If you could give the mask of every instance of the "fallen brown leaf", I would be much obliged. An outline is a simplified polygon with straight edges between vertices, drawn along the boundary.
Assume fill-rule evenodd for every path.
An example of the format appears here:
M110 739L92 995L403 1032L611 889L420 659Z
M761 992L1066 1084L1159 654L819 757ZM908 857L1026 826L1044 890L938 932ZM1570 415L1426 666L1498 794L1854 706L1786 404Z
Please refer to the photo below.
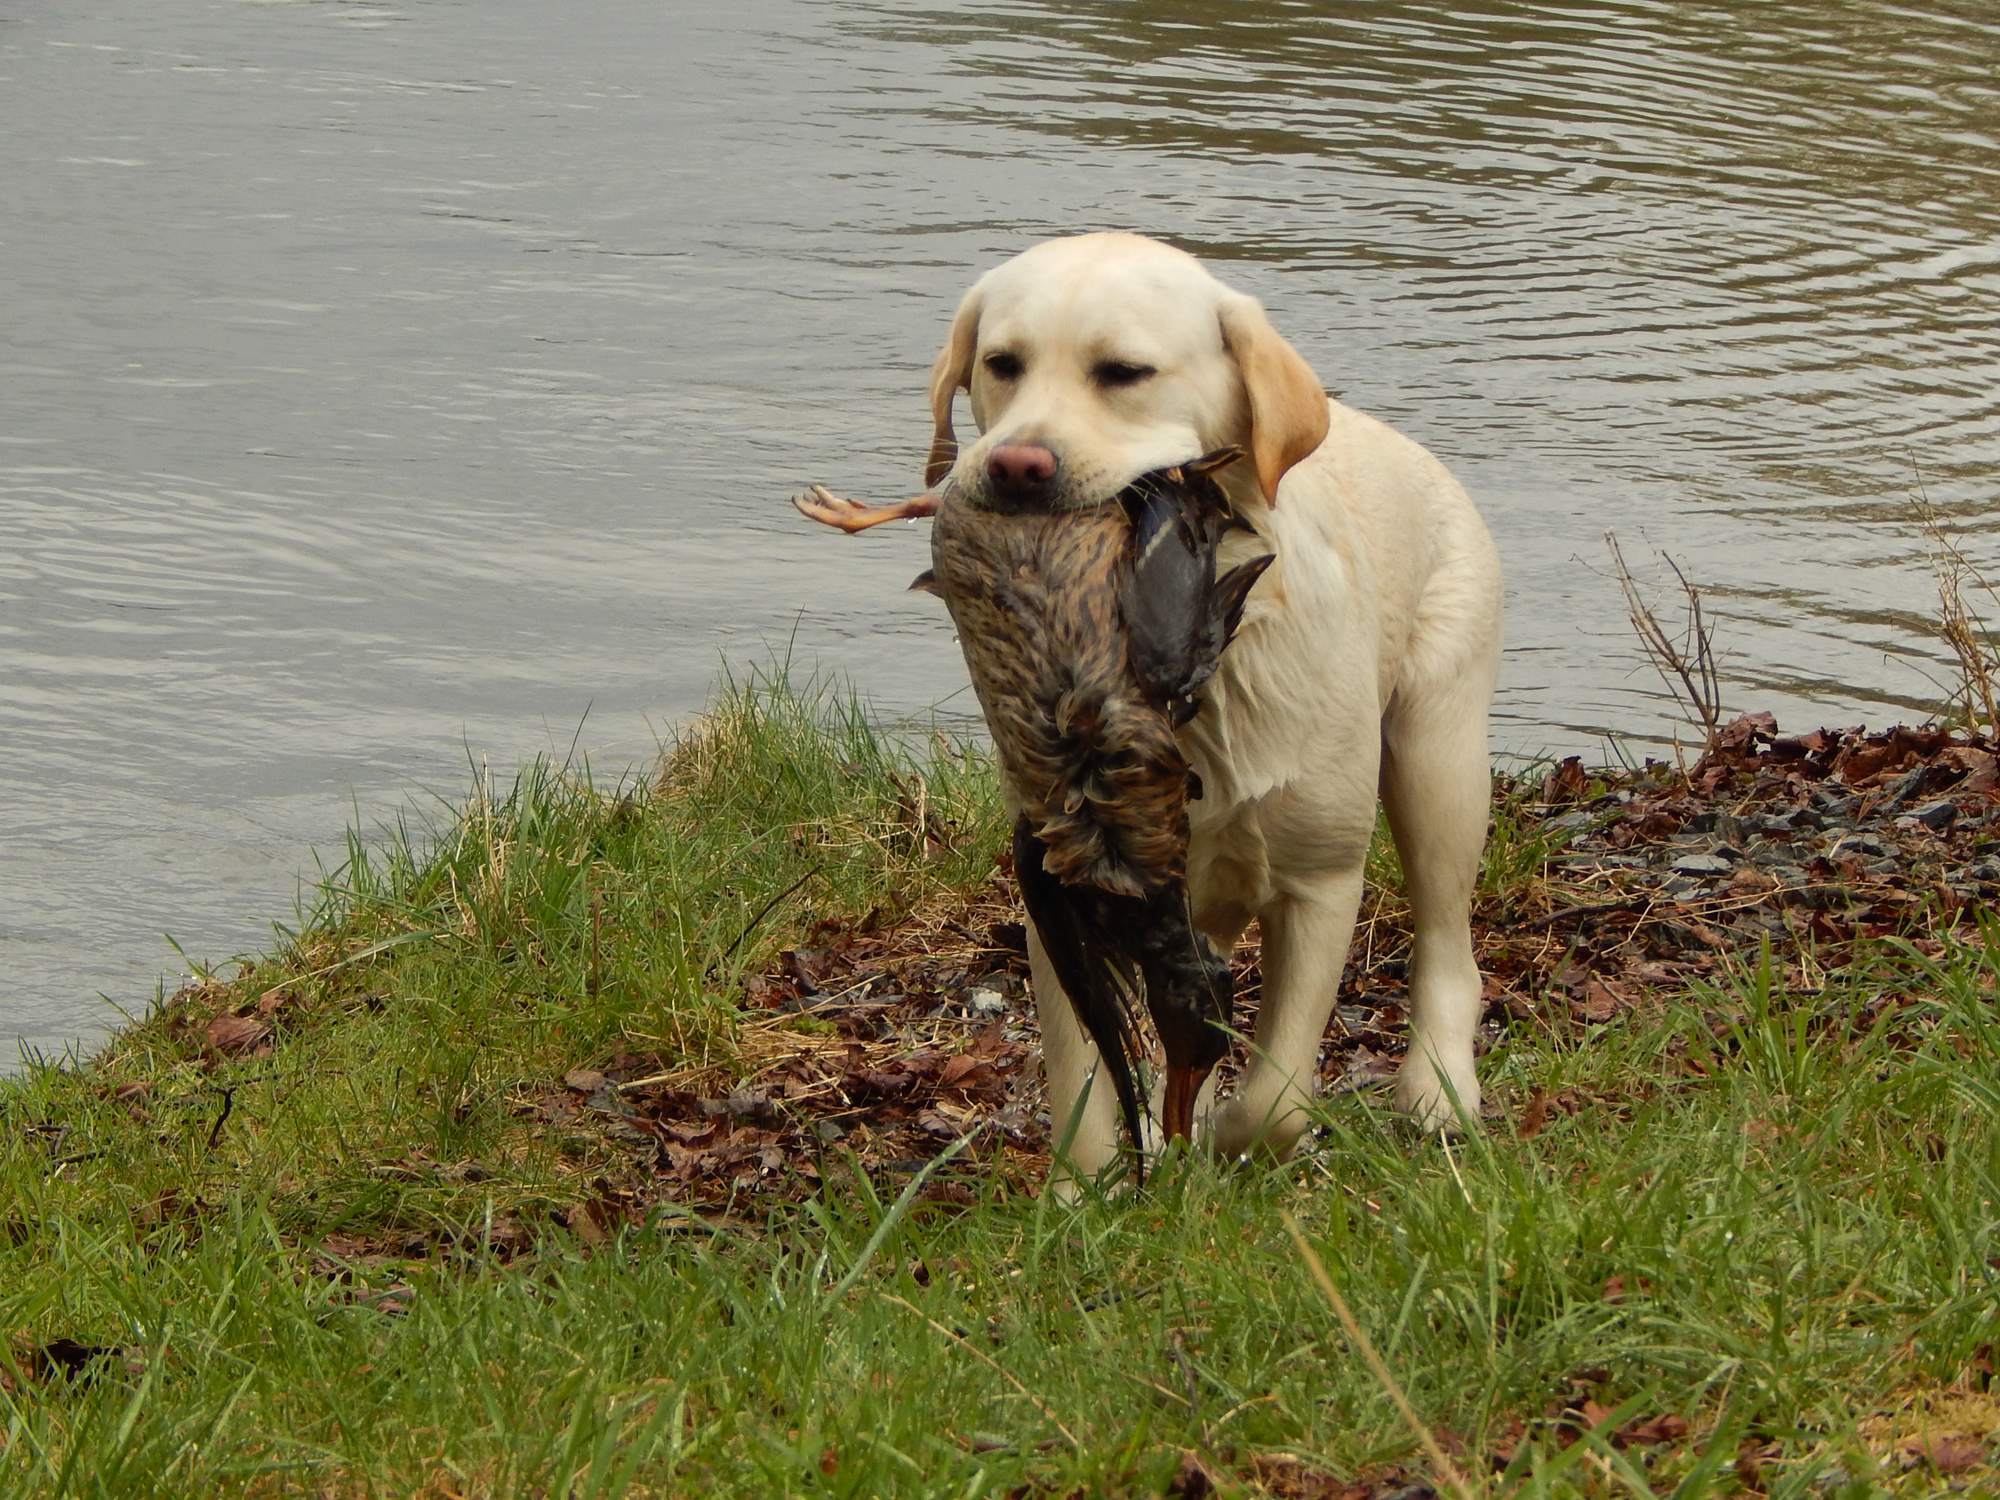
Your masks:
M260 1018L225 1014L211 1019L204 1031L205 1042L209 1049L220 1056L231 1057L253 1054L265 1048L271 1035L271 1027Z
M1649 1446L1682 1440L1690 1429L1686 1419L1677 1415L1667 1414L1632 1421L1621 1427L1613 1436L1614 1446Z
M1984 1462L1987 1454L1986 1443L1977 1436L1959 1433L1930 1434L1905 1445L1905 1450L1941 1474L1950 1475L1963 1473Z
M1586 979L1583 998L1577 1007L1577 1013L1587 1021L1595 1023L1608 1022L1630 1007L1630 1002L1605 981L1595 976Z

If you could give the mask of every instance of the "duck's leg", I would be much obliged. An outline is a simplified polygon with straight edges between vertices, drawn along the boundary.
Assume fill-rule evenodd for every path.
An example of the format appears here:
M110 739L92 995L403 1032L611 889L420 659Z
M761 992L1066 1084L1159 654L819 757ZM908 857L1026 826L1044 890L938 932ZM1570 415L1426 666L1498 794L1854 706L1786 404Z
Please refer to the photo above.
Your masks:
M807 493L793 498L794 507L808 518L851 534L894 520L927 518L935 515L940 498L935 492L927 492L905 500L886 505L873 506L836 496L822 486L813 484Z

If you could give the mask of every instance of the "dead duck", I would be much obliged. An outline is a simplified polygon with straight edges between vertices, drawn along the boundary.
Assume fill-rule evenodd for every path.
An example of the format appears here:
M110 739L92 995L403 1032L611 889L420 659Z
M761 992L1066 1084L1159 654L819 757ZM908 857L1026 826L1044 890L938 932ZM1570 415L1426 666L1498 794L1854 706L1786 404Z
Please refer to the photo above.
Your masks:
M903 517L934 515L933 567L914 585L942 595L952 615L1007 785L1018 807L1012 850L1025 905L1080 1023L1099 1048L1140 1162L1146 1100L1139 1072L1141 1003L1160 1036L1166 1067L1160 1122L1168 1139L1190 1137L1199 1088L1227 1050L1233 985L1227 961L1194 926L1185 883L1189 797L1200 792L1173 731L1198 711L1199 694L1238 625L1249 590L1272 560L1267 554L1217 575L1216 548L1235 518L1214 474L1242 455L1226 448L1185 465L1142 476L1107 505L1067 512L982 506L950 489L886 507L859 506L818 488L796 503L806 515L849 532Z
M1185 883L1189 796L1199 792L1173 730L1197 711L1199 694L1238 625L1249 590L1271 561L1264 555L1217 577L1216 548L1233 515L1212 475L1241 455L1233 448L1137 480L1113 504L1082 512L995 511L947 495L936 511L932 576L949 609L1008 785L1019 805L1012 846L1023 899L1079 1021L1099 1048L1139 1159L1146 1102L1138 1070L1140 1000L1159 1034L1166 1065L1160 1124L1168 1139L1192 1135L1194 1105L1203 1081L1227 1050L1233 984L1226 960L1194 926Z

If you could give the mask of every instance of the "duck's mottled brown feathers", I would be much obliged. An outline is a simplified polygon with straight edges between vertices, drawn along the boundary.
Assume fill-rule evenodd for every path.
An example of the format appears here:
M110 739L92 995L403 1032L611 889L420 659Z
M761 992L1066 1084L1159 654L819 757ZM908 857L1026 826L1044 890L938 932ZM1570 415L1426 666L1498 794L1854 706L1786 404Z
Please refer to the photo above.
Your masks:
M1058 880L1131 896L1148 895L1184 877L1188 767L1168 721L1142 690L1133 672L1119 611L1124 574L1129 573L1129 522L1118 507L1082 514L1001 514L947 501L940 509L933 537L933 573L951 611L1004 774L1045 849L1044 867Z

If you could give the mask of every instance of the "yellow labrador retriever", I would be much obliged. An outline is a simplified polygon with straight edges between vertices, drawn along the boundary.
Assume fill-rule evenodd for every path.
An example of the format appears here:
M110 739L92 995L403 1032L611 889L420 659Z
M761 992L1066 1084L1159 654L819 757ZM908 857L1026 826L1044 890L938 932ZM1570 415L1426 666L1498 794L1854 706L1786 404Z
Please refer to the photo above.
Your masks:
M1256 532L1226 541L1219 568L1266 550L1277 558L1252 592L1241 629L1181 738L1204 791L1193 805L1189 884L1197 922L1226 953L1254 916L1263 930L1263 989L1249 1065L1235 1097L1216 1107L1212 1079L1197 1110L1198 1132L1220 1153L1288 1150L1304 1128L1322 1040L1351 941L1379 795L1389 814L1414 913L1410 1051L1396 1081L1396 1103L1425 1129L1449 1128L1478 1109L1473 1047L1482 994L1469 933L1469 907L1489 818L1487 719L1501 636L1501 572L1493 542L1465 492L1429 452L1382 424L1329 398L1311 367L1272 327L1259 303L1220 284L1193 257L1144 236L1115 233L1045 241L987 273L963 299L931 377L934 438L926 480L1058 509L1105 503L1139 475L1233 444L1252 456L1223 475L1235 505ZM1030 955L1054 1122L1076 1121L1068 1168L1087 1176L1115 1159L1121 1140L1112 1090L1089 1088L1098 1057L1033 936ZM952 405L963 388L981 436L961 450L953 437Z

